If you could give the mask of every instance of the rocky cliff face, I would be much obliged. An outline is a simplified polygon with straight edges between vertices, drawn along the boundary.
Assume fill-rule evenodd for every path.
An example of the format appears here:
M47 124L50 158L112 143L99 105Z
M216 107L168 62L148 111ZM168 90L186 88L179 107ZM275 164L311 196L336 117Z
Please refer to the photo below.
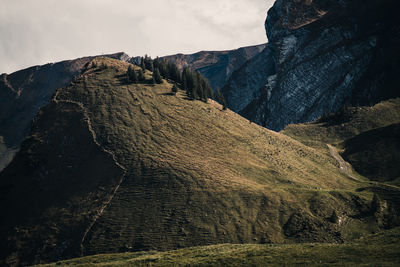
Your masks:
M232 74L232 78L228 82L222 89L222 91L231 109L237 112L241 111L255 99L260 96L260 88L268 83L269 77L276 72L274 60L271 49L267 48L239 68L239 69Z
M392 0L380 1L373 0L363 1L346 0L340 1L321 0L317 1L305 0L277 0L268 13L266 28L269 44L263 60L251 60L245 68L241 68L228 82L223 91L227 95L228 105L248 118L271 129L279 130L291 123L311 121L326 113L337 111L344 104L362 105L375 103L399 95L396 89L399 79L400 58L396 51L400 44L400 35L399 20L395 13L396 2ZM240 104L240 99L234 96L244 93L239 91L248 91L248 96ZM266 74L264 64L273 64L272 71ZM243 80L243 72L252 76ZM249 97L252 95L256 96L249 104ZM256 84L253 80L260 81ZM248 104L244 109L244 104Z
M251 46L240 48L235 50L221 51L203 51L193 54L180 54L163 57L163 58L176 64L181 70L185 67L198 71L204 76L209 79L210 83L213 88L221 88L226 82L235 70L242 66L246 61L254 57L264 50L267 44L260 44L262 45Z
M29 132L32 119L37 113L39 108L47 104L50 100L56 89L66 86L72 81L73 77L80 73L85 64L89 62L94 57L86 57L77 59L37 66L15 72L9 75L5 74L0 75L0 171L10 162L18 149L22 141ZM131 58L124 53L116 53L105 56L113 58L127 61Z

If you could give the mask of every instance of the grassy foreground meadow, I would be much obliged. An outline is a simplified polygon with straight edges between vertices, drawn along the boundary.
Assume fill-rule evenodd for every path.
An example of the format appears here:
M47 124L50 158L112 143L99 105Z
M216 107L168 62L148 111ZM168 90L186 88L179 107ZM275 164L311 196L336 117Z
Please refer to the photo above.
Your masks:
M369 236L348 244L325 244L317 243L295 244L267 244L263 245L251 244L226 244L188 248L163 252L154 251L129 253L97 255L58 262L42 266L143 266L269 266L291 266L295 265L310 266L396 266L400 265L400 228L397 228Z

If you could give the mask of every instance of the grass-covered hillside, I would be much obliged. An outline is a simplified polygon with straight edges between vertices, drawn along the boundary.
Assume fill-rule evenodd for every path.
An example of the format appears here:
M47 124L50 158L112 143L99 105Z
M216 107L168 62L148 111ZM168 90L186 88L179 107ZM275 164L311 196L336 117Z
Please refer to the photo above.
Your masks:
M346 244L326 244L316 243L294 244L267 244L263 245L255 244L236 244L232 245L228 244L188 248L164 252L156 252L158 251L100 255L92 256L54 263L44 266L295 266L395 266L400 264L400 254L398 250L400 243L400 229L397 228L392 230L386 231Z
M164 80L162 84L128 83L126 77L128 63L106 58L97 58L83 74L79 76L67 87L57 90L52 102L40 110L33 122L30 136L26 139L15 159L0 175L0 230L2 263L11 265L40 263L93 254L145 250L166 250L194 246L227 243L274 243L317 242L340 243L350 241L373 232L399 225L397 196L400 192L397 187L375 186L362 177L356 179L341 171L338 159L320 149L309 147L281 133L273 132L252 123L229 110L224 111L219 104L211 100L207 103L189 99L183 91L171 95L172 84ZM146 70L145 78L150 81L151 73ZM383 197L389 191L392 198Z
M384 101L371 107L343 107L339 112L323 116L322 118L314 122L303 124L294 124L288 126L281 132L296 139L309 146L316 147L325 147L325 143L334 144L339 144L345 140L367 131L391 125L400 122L400 98L396 98L390 100Z
M343 155L345 159L349 161L358 172L373 180L382 181L389 181L400 186L400 123L396 123L388 126L367 131L343 142L342 145L345 149Z
M344 108L337 113L328 115L315 122L304 124L290 125L284 129L283 133L292 137L307 145L323 151L328 151L326 144L332 144L336 146L338 150L342 152L343 158L350 163L358 173L374 181L378 181L389 182L393 184L400 185L400 129L399 125L400 121L400 97L382 102L371 107L354 107Z

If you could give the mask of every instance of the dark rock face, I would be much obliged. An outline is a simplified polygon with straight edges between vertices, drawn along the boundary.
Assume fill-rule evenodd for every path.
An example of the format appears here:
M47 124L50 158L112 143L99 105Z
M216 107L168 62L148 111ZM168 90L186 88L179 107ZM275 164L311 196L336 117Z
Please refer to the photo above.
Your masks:
M223 86L235 70L242 66L246 61L254 57L264 50L267 44L260 44L262 45L251 46L240 48L235 50L221 51L203 51L193 54L180 54L163 57L163 58L176 64L181 69L187 67L193 70L198 71L210 81L210 85L215 89Z
M232 75L233 79L229 80L228 85L223 87L222 91L231 109L238 111L242 110L256 98L260 97L260 92L259 88L267 84L270 76L275 73L275 67L274 60L271 49L267 48L247 62Z
M266 29L269 42L268 47L269 53L265 53L264 64L274 64L276 72L265 75L261 59L256 63L254 59L247 63L247 69L242 69L232 76L223 91L230 95L235 95L240 90L250 91L250 95L257 95L244 109L237 98L227 97L228 105L251 120L275 130L282 130L287 124L311 121L326 113L337 111L343 104L362 105L371 104L400 95L396 87L399 82L400 58L397 48L400 44L400 25L398 17L395 13L397 3L393 0L379 1L375 0L361 1L346 0L342 1L277 0L273 7L269 10L266 22ZM237 86L243 82L240 72L244 72L255 77L262 76L259 83L266 82L261 86L248 77L243 86Z
M36 66L15 72L9 75L5 74L0 75L0 171L9 164L23 140L29 132L32 120L40 108L50 102L52 96L56 89L67 86L72 80L93 57L86 57L77 59L48 64L41 66ZM130 59L125 53L117 53L105 56L126 61Z

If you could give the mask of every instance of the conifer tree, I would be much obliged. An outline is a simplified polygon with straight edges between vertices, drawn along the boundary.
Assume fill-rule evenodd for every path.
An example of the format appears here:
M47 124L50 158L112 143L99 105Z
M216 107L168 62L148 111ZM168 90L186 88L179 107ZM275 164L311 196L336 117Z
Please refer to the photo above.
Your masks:
M187 89L187 82L186 78L185 69L182 74L182 89L186 91Z
M154 72L154 68L153 61L150 59L148 66L148 68L146 68L152 72Z
M153 73L153 78L155 82L155 83L160 84L163 82L158 68L156 68Z
M128 82L130 82L137 83L138 79L138 78L134 69L132 66L130 66L128 67L127 76Z
M222 94L222 102L223 110L227 110L227 103L224 96Z
M167 65L168 78L178 83L182 82L181 81L181 77L180 72L177 66L174 64L170 62L168 62Z
M165 66L166 62L165 59L162 59L162 60L157 57L157 58L153 60L153 65L155 70L157 68L159 71L161 76L165 79L167 79L166 70Z
M163 77L163 75L161 69L161 61L158 57L154 59L153 62L153 66L154 70L157 69L159 70L161 76Z
M223 96L222 100L223 110L227 110L227 103L224 96Z
M199 91L198 84L199 86L198 79L199 81L198 75L187 68L185 68L183 72L183 76L186 82L186 89L188 97L192 99L199 99Z
M138 82L138 78L135 70L133 69L132 68L131 78L132 82L137 83Z
M198 99L199 95L198 94L198 85L196 75L195 73L190 71L189 74L190 79L191 83L191 85L190 86L193 97L191 98L195 99Z
M153 60L147 55L145 55L144 60L145 69L146 69L152 72L154 71Z
M141 57L141 68L144 73L146 69L145 65L145 61L143 57Z
M225 98L221 92L219 88L217 88L216 96L216 100L223 106L223 110L226 110L227 108L227 104Z
M195 81L195 90L197 94L199 100L206 101L208 101L207 100L204 95L203 85L202 82L202 78L199 72L196 72Z
M183 75L185 82L184 86L186 91L187 96L190 98L192 98L193 97L191 89L189 85L189 81L190 77L189 76L188 70L186 67L183 71Z
M192 73L189 69L187 72L187 84L189 89L192 90L195 88L195 78L193 74L193 71Z
M160 60L158 56L153 60L153 64L154 70L156 68L160 69Z
M202 76L200 72L194 72L186 67L184 67L181 74L178 68L175 64L167 61L165 59L161 60L158 58L154 60L154 66L156 66L159 71L160 75L167 79L171 80L176 84L180 84L182 89L186 91L188 97L192 99L203 100L201 101L207 102L208 98L213 98L214 96L213 91L207 79Z
M190 90L188 86L186 89L186 94L188 98L192 98L191 90Z
M178 88L176 84L174 82L174 84L171 90L174 95L178 92Z
M168 77L167 61L164 58L161 62L160 67L161 65L160 71L165 79L169 78Z
M208 81L208 80L203 77L202 81L203 85L204 95L205 93L206 98L214 98L214 94L212 89Z
M143 72L141 68L138 72L138 81L140 82L144 82L145 81L145 77Z

